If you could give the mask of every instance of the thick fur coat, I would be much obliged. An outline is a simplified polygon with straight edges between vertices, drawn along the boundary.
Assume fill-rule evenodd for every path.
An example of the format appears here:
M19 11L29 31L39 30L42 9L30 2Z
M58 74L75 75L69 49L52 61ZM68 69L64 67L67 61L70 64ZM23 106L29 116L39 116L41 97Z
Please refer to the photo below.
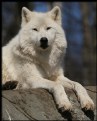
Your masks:
M65 92L65 88L67 88L71 89L75 91L81 104L82 109L83 108L90 109L94 109L94 104L92 100L87 93L87 92L83 86L76 82L70 80L64 76L64 68L63 61L65 53L67 47L67 43L64 32L61 25L61 12L60 8L56 6L51 11L44 13L32 12L23 6L22 11L22 19L21 28L19 32L7 45L3 47L2 62L3 62L2 67L3 72L2 70L3 75L2 76L2 82L3 84L11 80L17 80L18 82L17 89L24 88L22 89L29 88L44 88L48 90L53 93L56 103L58 106L58 108L64 108L64 110L70 110L72 109L72 105L69 100Z

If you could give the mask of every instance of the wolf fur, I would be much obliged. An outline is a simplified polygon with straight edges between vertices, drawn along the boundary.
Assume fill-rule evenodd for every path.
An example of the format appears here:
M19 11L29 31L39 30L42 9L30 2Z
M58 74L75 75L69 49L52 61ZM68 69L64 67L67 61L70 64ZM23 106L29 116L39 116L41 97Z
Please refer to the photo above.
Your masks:
M67 47L67 43L64 31L63 30L61 24L61 12L60 8L56 6L51 11L44 13L36 12L32 12L23 6L22 11L22 19L21 28L19 32L7 45L3 47L2 52L2 63L3 61L2 68L2 82L3 84L10 80L17 80L18 84L16 89L20 89L20 88L24 89L31 88L43 88L49 90L53 95L57 105L58 105L58 108L64 108L64 110L72 110L72 105L67 96L65 90L67 88L75 91L80 102L82 108L86 108L87 110L92 109L93 111L94 107L94 104L92 100L89 96L85 88L80 84L78 82L72 81L64 76L64 68L63 61L65 53ZM48 40L48 47L44 49L40 47L40 39L45 36Z

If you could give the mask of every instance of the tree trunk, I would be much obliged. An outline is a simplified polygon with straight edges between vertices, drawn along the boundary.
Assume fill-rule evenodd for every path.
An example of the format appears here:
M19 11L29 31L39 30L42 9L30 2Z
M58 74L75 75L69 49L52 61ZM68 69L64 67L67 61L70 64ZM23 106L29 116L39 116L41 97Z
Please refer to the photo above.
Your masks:
M82 2L81 5L82 14L83 18L83 25L84 37L84 41L83 45L84 45L83 49L84 47L83 52L83 65L84 69L83 73L85 81L84 81L86 85L89 84L87 85L91 84L89 85L95 85L95 76L96 78L95 71L95 64L94 60L95 62L94 54L93 49L94 51L94 45L93 47L94 43L94 39L93 41L94 38L92 36L92 31L90 27L89 20L89 16L90 12L89 11L89 7L88 2Z

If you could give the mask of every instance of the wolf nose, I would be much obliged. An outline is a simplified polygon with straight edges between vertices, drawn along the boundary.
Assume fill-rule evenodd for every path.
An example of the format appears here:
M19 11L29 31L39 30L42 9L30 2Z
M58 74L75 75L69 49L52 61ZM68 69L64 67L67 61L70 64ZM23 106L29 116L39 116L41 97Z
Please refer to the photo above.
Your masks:
M47 44L48 43L48 39L46 37L42 37L40 40L41 44Z
M48 39L46 37L42 37L40 40L40 47L44 49L46 49L48 46Z

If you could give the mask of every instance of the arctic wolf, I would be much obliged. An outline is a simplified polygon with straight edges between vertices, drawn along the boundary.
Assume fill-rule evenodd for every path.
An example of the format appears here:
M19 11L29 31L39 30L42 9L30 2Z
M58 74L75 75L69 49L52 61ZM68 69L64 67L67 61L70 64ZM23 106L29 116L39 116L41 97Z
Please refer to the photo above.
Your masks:
M63 111L72 110L72 105L67 96L65 90L67 88L75 91L76 94L81 105L81 108L85 108L87 110L93 110L94 108L94 104L92 100L87 93L86 89L80 84L78 82L72 81L64 76L64 67L63 62L65 53L67 46L67 44L64 32L62 28L61 21L61 12L60 8L56 6L52 10L45 13L37 12L32 12L25 7L22 8L22 19L21 28L19 32L3 49L2 62L3 62L2 66L3 70L2 83L4 84L8 81L13 80L17 80L18 84L16 89L20 89L20 88L24 89L33 88L43 88L49 90L53 95L57 105L58 105L58 108L61 108L65 110Z

